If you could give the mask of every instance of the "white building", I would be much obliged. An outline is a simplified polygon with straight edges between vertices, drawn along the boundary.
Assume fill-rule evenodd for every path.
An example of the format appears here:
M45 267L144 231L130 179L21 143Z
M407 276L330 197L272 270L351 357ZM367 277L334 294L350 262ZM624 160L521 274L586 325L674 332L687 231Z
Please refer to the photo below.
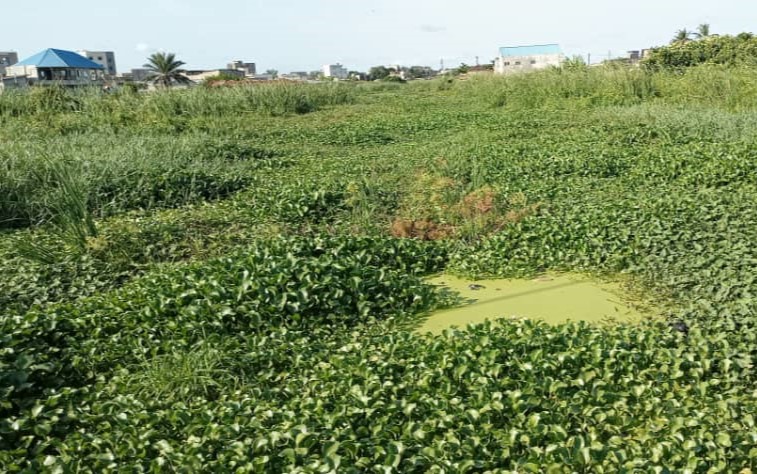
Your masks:
M100 51L78 50L77 53L96 63L104 67L104 71L107 76L114 77L117 75L116 65L114 52L110 51Z
M323 74L326 78L347 79L348 77L348 70L341 65L338 63L334 65L323 65Z
M495 61L494 72L500 74L508 74L543 69L552 66L559 67L566 58L558 44L546 44L544 45L537 45L510 47L504 47L500 48L500 54Z
M0 77L4 76L7 67L17 63L18 59L17 53L13 52L0 52Z

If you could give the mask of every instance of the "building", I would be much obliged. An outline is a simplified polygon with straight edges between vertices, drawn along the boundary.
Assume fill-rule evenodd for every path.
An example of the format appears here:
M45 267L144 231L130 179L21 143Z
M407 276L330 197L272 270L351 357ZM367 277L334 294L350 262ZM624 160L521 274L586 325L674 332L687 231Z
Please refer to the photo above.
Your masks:
M558 44L545 44L543 45L537 45L510 47L504 47L500 48L499 56L495 61L494 71L499 74L508 74L543 69L552 66L559 67L566 58Z
M309 76L308 72L304 71L293 71L289 73L282 75L281 78L294 81L304 81L308 80L308 76Z
M23 79L29 85L52 85L77 86L102 85L104 68L99 64L84 57L74 52L56 49L47 49L6 68L7 76L16 79Z
M145 68L134 68L128 73L124 73L123 78L135 82L146 82L153 72L149 69Z
M110 77L115 77L117 73L114 51L100 51L80 50L76 52L99 65L103 66L105 74Z
M4 76L7 67L12 65L18 62L18 57L16 52L0 52L0 77Z
M341 65L338 63L334 65L323 65L323 76L327 78L346 79L348 78L348 70Z
M250 62L244 62L240 60L237 60L227 64L227 69L231 70L242 71L245 76L256 76L256 63Z

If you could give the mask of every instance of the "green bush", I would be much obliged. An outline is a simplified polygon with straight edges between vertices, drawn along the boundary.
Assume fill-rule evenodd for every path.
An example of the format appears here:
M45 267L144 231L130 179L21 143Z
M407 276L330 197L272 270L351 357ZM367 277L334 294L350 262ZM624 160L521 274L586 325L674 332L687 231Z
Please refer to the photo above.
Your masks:
M670 45L652 49L650 55L643 60L643 65L651 69L667 68L680 69L705 64L716 64L730 66L757 66L757 37L749 33L743 33L736 36L725 35L721 36L709 36L695 41L677 42Z
M750 109L757 98L757 87L753 81L754 69L750 67L723 67L706 65L687 69L682 74L665 70L655 72L642 68L609 66L580 69L555 69L540 71L524 75L514 75L502 77L474 78L465 85L481 98L486 97L492 106L520 110L532 108L599 106L633 105L653 101L677 104L705 104L728 109Z

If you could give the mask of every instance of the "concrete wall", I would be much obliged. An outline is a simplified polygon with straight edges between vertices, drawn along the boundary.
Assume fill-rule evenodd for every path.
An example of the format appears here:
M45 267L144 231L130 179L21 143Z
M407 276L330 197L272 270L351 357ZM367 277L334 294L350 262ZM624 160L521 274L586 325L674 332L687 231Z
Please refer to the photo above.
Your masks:
M3 78L0 78L0 94L5 90L16 89L21 89L29 87L28 80L25 78L14 78L7 77Z
M11 66L6 68L6 75L10 77L26 77L34 79L38 78L37 77L37 71L36 67L32 66Z
M12 65L18 62L18 58L17 53L13 52L0 52L0 77L5 75L7 67Z
M532 71L547 68L551 66L559 67L565 59L564 54L552 54L548 55L518 56L500 57L496 59L494 69L495 73L502 74L507 74Z

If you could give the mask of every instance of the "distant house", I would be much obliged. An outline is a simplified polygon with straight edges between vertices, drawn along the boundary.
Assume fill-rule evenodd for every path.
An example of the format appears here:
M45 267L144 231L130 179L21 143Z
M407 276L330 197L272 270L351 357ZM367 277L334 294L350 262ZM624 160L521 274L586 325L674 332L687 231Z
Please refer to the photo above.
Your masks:
M348 70L341 65L338 63L334 65L323 65L323 76L327 78L346 79L350 76L349 75Z
M256 76L256 63L250 62L245 62L240 60L236 60L227 64L227 69L231 70L235 70L242 71L246 77Z
M47 49L6 68L6 75L18 81L22 81L29 85L46 85L81 86L102 85L104 68L99 64L86 58L75 52L56 49Z
M289 73L281 75L280 78L292 81L308 81L308 71L293 71Z
M123 73L122 76L125 80L136 82L144 82L148 80L153 73L153 71L149 69L145 68L134 68L128 73Z
M494 71L499 74L508 74L543 69L552 66L560 66L565 59L565 55L557 44L546 44L542 45L533 45L527 46L505 47L500 48L500 55L495 59Z

